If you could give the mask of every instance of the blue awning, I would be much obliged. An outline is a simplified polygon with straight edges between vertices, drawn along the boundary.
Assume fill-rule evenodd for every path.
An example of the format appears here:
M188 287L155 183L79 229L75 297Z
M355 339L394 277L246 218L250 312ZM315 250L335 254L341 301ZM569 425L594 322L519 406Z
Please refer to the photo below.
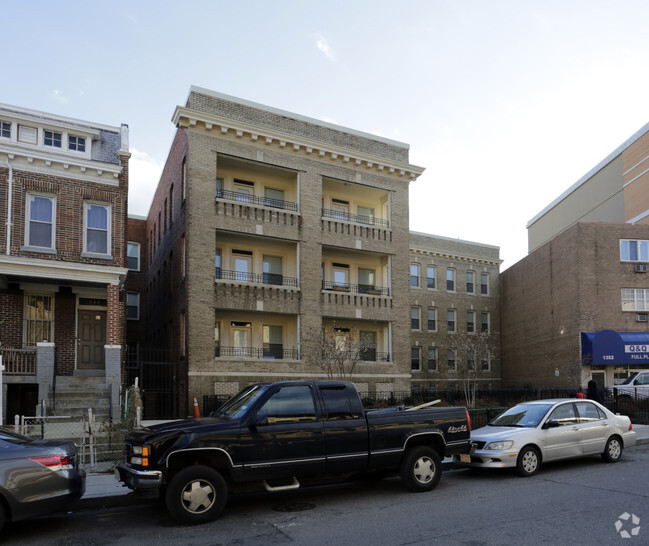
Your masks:
M649 332L618 332L611 330L603 330L599 332L581 332L581 345L582 363L586 365L622 365L645 364L649 363Z

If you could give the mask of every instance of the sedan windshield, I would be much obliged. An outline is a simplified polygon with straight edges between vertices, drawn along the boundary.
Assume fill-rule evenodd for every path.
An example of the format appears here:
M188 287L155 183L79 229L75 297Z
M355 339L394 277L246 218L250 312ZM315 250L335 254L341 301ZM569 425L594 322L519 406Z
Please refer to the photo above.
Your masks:
M519 404L506 411L489 423L489 426L529 427L532 428L538 426L553 404Z
M227 419L236 419L242 417L250 406L265 389L266 387L258 385L254 385L245 389L233 397L220 408L214 411L210 415L213 417L219 417Z

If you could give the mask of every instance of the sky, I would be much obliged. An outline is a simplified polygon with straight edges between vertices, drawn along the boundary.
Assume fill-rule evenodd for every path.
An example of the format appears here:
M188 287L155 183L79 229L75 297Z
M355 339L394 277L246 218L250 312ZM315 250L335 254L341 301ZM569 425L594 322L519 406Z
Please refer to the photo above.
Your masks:
M645 0L320 0L201 0L23 1L0 0L3 24L0 39L2 57L0 102L109 125L129 124L131 149L129 203L130 214L146 215L175 131L171 118L176 106L184 103L193 85L410 144L410 162L427 169L410 187L410 230L500 247L503 270L527 255L527 222L649 121L649 31L649 3Z

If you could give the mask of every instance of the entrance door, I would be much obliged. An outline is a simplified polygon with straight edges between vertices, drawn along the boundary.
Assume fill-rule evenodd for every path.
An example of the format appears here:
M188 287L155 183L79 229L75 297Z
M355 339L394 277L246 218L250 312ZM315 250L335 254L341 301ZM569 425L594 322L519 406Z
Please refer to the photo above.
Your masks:
M79 336L78 341L77 368L81 370L103 370L105 366L106 324L106 311L88 310L79 310L78 325Z

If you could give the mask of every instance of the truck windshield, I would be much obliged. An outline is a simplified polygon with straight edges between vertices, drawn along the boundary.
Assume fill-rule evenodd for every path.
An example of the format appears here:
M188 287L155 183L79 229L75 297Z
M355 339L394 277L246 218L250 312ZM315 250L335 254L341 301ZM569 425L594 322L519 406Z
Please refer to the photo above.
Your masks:
M243 390L228 401L220 408L212 412L210 416L215 417L219 417L227 419L236 419L242 417L253 402L257 399L259 395L265 391L265 386L253 385Z
M637 376L640 372L635 372L633 373L621 383L618 384L622 385L627 385L632 383L632 382Z

